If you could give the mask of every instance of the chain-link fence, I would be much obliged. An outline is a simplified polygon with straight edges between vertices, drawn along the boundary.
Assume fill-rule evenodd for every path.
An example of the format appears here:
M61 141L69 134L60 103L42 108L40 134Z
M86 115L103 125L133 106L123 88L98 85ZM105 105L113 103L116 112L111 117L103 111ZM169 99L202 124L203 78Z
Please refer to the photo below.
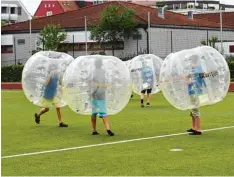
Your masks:
M222 33L218 30L211 29L193 28L170 28L153 26L149 29L139 28L137 32L133 33L130 38L123 40L112 45L111 43L101 43L91 40L89 31L71 31L67 32L66 40L59 46L58 51L65 52L76 58L76 57L88 54L97 54L114 55L124 60L128 60L140 54L148 53L152 53L164 59L168 55L171 53L186 49L190 49L202 45L209 45L216 48L218 50L225 56L232 54L234 54L234 49L229 46L234 46L234 31L223 31ZM33 53L39 50L43 50L44 46L39 39L40 35L39 32L30 34L29 33L17 34L12 35L12 41L11 45L2 45L2 56L1 62L2 66L12 64L24 64ZM67 24L70 21L74 21L85 24L85 18L79 18L72 18L67 20ZM86 20L86 25L95 24L98 18L94 17ZM114 45L114 51L112 50Z

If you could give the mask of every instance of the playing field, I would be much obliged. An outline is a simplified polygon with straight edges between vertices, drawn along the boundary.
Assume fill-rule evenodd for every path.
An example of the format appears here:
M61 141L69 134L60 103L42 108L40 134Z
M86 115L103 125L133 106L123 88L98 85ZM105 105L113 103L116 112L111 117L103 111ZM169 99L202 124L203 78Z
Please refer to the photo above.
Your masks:
M139 96L135 96L130 101L126 108L119 114L110 117L110 121L112 129L116 136L112 137L107 136L101 119L98 119L98 130L101 135L95 136L91 136L91 125L89 116L82 116L72 112L68 107L62 109L63 118L65 123L69 124L69 128L58 128L57 123L56 112L53 110L41 117L41 125L35 124L33 114L40 109L31 104L25 97L22 91L2 91L2 176L9 176L98 176L126 176L146 176L168 176L173 175L182 176L203 175L222 176L229 175L234 176L234 93L229 93L225 100L215 105L205 107L201 109L201 122L203 130L210 130L203 132L203 136L192 136L185 133L186 129L190 128L191 119L188 111L180 111L174 108L166 101L161 93L152 96L152 108L140 108ZM179 151L171 151L171 149L179 149Z

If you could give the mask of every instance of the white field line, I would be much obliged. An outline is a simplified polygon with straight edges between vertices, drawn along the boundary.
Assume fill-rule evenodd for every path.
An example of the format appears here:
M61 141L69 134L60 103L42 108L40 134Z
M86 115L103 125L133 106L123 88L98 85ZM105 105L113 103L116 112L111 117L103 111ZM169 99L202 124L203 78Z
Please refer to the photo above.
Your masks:
M42 154L65 151L81 149L93 147L103 146L108 145L119 144L123 143L139 141L146 140L162 138L169 137L177 136L182 135L189 134L187 133L178 133L174 134L162 135L157 136L149 137L134 139L124 140L120 141L112 142L97 144L82 146L73 147L69 148L58 149L50 150L35 152L19 154L13 155L3 156L0 158L4 159L17 157L28 156ZM227 129L234 128L234 126L229 126L227 127L214 128L212 129L203 130L203 132L213 131Z

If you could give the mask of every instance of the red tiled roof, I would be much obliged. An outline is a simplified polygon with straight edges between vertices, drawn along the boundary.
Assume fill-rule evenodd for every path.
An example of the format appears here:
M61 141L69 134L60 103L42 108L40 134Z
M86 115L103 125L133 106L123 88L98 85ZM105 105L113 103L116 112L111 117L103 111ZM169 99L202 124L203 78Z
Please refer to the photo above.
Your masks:
M46 17L44 17L32 20L32 30L41 30L46 25L52 23L59 24L63 28L84 28L84 16L87 16L87 25L94 24L98 24L100 20L100 16L103 9L110 5L119 5L123 8L126 7L134 9L136 13L135 19L138 24L147 24L148 12L152 13L151 14L151 24L156 25L166 25L187 26L204 27L208 27L213 28L211 27L219 28L219 23L211 21L204 19L194 17L194 20L189 20L187 16L167 11L165 13L165 19L158 17L157 13L158 13L157 9L145 6L127 2L112 1L92 6L83 8L73 11L63 13ZM16 31L21 30L29 30L29 21L25 21L27 22L23 22L2 27L2 32ZM233 25L224 24L222 28L232 28L234 29Z
M66 0L60 1L61 0L58 1L61 7L63 8L64 12L72 11L75 10L79 9L79 8L75 1L70 0Z
M199 18L204 19L218 23L220 23L220 13L209 13L205 14L195 14L195 17ZM222 15L222 20L223 24L230 25L234 27L234 12L223 12Z

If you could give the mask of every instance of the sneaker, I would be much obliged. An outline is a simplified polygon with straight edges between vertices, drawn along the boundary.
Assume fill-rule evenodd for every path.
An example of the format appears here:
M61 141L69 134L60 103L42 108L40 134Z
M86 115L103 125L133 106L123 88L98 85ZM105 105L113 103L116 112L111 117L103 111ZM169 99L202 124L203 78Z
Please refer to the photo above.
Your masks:
M146 105L147 107L151 107L150 103L147 103Z
M92 133L92 135L96 135L100 134L96 131Z
M144 108L144 104L141 104L141 107Z
M189 133L189 135L202 135L202 132L194 130L194 131Z
M108 135L110 136L114 136L114 134L111 130L107 130Z
M191 128L192 129L185 130L188 132L194 132L195 130Z
M62 121L59 125L59 127L68 127L68 125L63 123Z
M35 118L35 122L38 124L40 124L40 115L39 117L37 113L35 113L34 116Z

